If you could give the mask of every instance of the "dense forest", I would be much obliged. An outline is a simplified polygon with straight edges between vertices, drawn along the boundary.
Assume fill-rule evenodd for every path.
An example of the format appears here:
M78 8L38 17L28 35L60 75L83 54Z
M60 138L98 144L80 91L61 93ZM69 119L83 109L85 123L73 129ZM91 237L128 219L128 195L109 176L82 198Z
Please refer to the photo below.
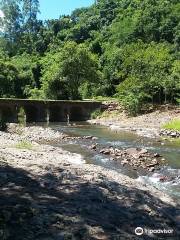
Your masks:
M77 9L69 16L62 16L58 19L44 21L38 20L39 0L1 0L0 7L5 16L1 17L0 54L0 97L9 97L39 99L86 99L100 96L117 98L132 113L139 112L144 103L155 103L159 104L168 103L178 104L180 100L180 61L179 57L180 43L180 5L179 0L98 0L90 7Z

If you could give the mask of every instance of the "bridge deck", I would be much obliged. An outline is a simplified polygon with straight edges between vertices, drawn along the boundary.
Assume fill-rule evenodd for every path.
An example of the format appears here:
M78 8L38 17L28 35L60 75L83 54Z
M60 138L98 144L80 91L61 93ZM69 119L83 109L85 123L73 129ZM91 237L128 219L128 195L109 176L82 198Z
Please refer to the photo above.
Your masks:
M99 101L83 100L85 101L75 100L77 101L69 100L40 100L22 99L4 98L0 98L0 119L5 119L9 122L18 122L18 115L20 108L24 109L26 116L27 122L44 122L48 120L56 122L61 121L67 121L67 117L71 121L86 120L90 118L91 113L97 109L101 108L102 103Z
M17 102L15 103L20 102L25 102L40 103L101 103L101 101L87 100L52 100L48 99L46 100L30 99L24 99L8 98L0 98L0 102L14 102L12 103Z

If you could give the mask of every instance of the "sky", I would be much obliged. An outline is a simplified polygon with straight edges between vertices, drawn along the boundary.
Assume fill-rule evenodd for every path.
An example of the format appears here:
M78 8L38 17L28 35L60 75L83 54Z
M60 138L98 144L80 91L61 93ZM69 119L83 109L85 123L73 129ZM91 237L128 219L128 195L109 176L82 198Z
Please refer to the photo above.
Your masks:
M65 15L70 14L71 14L72 11L77 8L86 7L92 5L94 2L94 0L39 0L40 4L40 8L41 14L39 15L39 19L43 20L50 19L56 19L60 17L58 16L65 14Z

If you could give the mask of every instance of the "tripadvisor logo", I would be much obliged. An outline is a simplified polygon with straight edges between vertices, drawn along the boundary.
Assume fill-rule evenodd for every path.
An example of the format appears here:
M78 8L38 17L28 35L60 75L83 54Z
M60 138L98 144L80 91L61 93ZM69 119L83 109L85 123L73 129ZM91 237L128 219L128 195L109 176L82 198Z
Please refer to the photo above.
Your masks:
M149 235L156 234L173 234L174 230L172 229L144 229L141 227L137 227L135 230L135 234L139 236L144 234L144 233Z
M140 236L140 234L141 236L144 232L143 228L139 227L138 226L135 230L135 234Z

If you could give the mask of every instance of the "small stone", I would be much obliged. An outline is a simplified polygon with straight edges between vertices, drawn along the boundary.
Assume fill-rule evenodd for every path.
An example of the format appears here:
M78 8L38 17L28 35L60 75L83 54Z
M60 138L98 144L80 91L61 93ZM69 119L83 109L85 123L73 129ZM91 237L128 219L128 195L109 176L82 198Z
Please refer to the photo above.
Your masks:
M90 149L95 150L96 150L97 146L98 145L94 144L90 146Z
M111 153L111 151L110 150L106 150L105 149L104 154L108 154L107 155Z
M111 153L110 149L104 149L100 150L100 153L108 155Z
M125 160L121 161L121 165L123 166L129 163L128 162L125 158Z
M88 139L92 139L94 137L90 136L86 136L83 138Z
M92 140L98 140L98 138L96 137L92 137Z
M144 154L148 153L148 150L147 149L143 149L138 153L140 154Z
M156 154L155 152L154 157L161 157L161 155L157 153Z
M148 167L154 167L155 165L159 165L158 164L157 160L153 160L151 164L145 165Z
M150 170L148 171L152 172L156 169L153 167L152 167L148 169Z

